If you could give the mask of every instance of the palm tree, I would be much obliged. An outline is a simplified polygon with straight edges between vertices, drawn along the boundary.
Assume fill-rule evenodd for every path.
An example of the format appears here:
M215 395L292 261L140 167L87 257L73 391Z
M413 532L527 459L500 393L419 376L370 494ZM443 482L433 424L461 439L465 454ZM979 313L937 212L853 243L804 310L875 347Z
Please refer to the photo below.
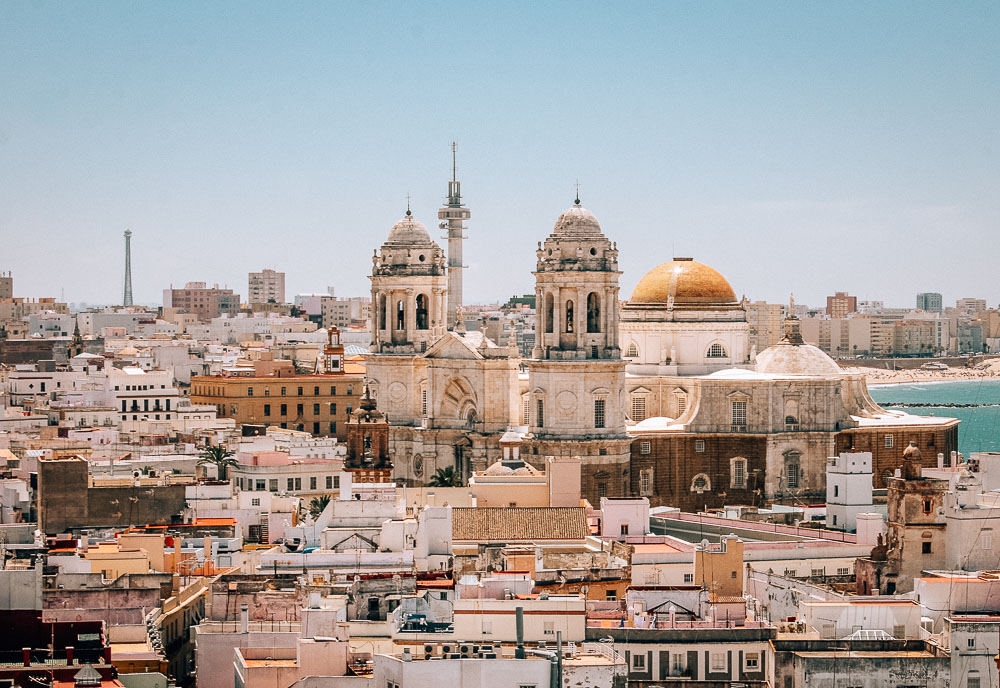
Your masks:
M228 479L228 468L232 466L238 465L238 461L234 458L234 452L228 450L225 446L217 445L203 447L201 455L202 458L198 461L198 465L212 465L216 466L218 480L223 481Z
M460 486L458 476L455 472L454 467L449 466L437 469L435 473L430 479L429 484L434 487L453 487Z
M328 494L313 498L309 503L308 512L313 519L317 519L323 512L329 504L331 500L331 498Z

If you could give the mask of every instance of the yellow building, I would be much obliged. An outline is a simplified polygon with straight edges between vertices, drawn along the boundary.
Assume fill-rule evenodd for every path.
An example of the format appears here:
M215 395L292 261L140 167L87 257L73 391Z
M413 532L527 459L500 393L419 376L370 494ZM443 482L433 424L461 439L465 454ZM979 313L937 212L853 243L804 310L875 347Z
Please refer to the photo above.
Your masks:
M89 561L91 566L91 572L95 573L99 572L107 579L115 579L124 574L145 574L151 570L149 554L143 549L122 546L118 543L100 543L87 548L82 557Z
M362 375L332 374L285 375L283 370L274 376L256 376L251 368L217 376L195 376L191 378L191 401L193 405L210 404L215 406L219 418L232 418L240 424L272 425L309 432L314 435L333 436L342 441L346 439L346 423L349 415L357 405L363 391L364 379Z

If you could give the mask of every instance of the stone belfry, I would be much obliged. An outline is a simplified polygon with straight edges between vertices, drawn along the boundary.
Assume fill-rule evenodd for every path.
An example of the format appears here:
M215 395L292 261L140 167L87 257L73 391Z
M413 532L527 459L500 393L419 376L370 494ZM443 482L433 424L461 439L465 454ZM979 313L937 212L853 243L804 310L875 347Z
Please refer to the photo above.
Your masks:
M405 216L393 226L386 241L373 255L372 283L373 325L373 353L406 354L420 353L445 332L447 297L447 282L444 252L430 237L425 226L414 218L408 205Z
M470 210L462 204L461 197L460 183L457 179L457 144L452 142L453 160L453 174L448 186L447 204L439 209L438 218L442 221L439 226L447 231L448 247L448 260L447 264L448 284L447 329L452 331L456 325L456 315L463 302L463 263L462 246L464 239L464 221L471 217Z
M538 245L536 271L536 340L531 359L525 361L529 371L529 394L526 408L533 455L580 455L582 463L584 495L589 498L624 496L630 450L625 428L624 390L625 361L621 358L618 337L618 312L619 276L617 247L605 236L596 217L581 205L578 193L573 206L559 216L552 233Z

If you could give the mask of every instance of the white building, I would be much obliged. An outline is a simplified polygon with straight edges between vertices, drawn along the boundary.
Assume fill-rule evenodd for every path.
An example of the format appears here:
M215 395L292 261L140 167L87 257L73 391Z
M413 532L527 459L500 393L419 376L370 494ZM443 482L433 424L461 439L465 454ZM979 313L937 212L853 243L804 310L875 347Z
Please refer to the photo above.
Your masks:
M857 532L857 515L873 511L872 452L845 452L828 460L827 469L827 527L832 530L843 530L849 532Z

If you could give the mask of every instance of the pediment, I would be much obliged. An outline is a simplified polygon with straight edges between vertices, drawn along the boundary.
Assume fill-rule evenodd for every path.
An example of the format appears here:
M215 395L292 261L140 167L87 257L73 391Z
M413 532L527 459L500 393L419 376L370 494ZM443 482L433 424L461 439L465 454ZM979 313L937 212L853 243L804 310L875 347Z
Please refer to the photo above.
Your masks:
M484 357L473 347L461 337L453 332L448 332L430 346L423 356L424 358L437 359L480 360Z

